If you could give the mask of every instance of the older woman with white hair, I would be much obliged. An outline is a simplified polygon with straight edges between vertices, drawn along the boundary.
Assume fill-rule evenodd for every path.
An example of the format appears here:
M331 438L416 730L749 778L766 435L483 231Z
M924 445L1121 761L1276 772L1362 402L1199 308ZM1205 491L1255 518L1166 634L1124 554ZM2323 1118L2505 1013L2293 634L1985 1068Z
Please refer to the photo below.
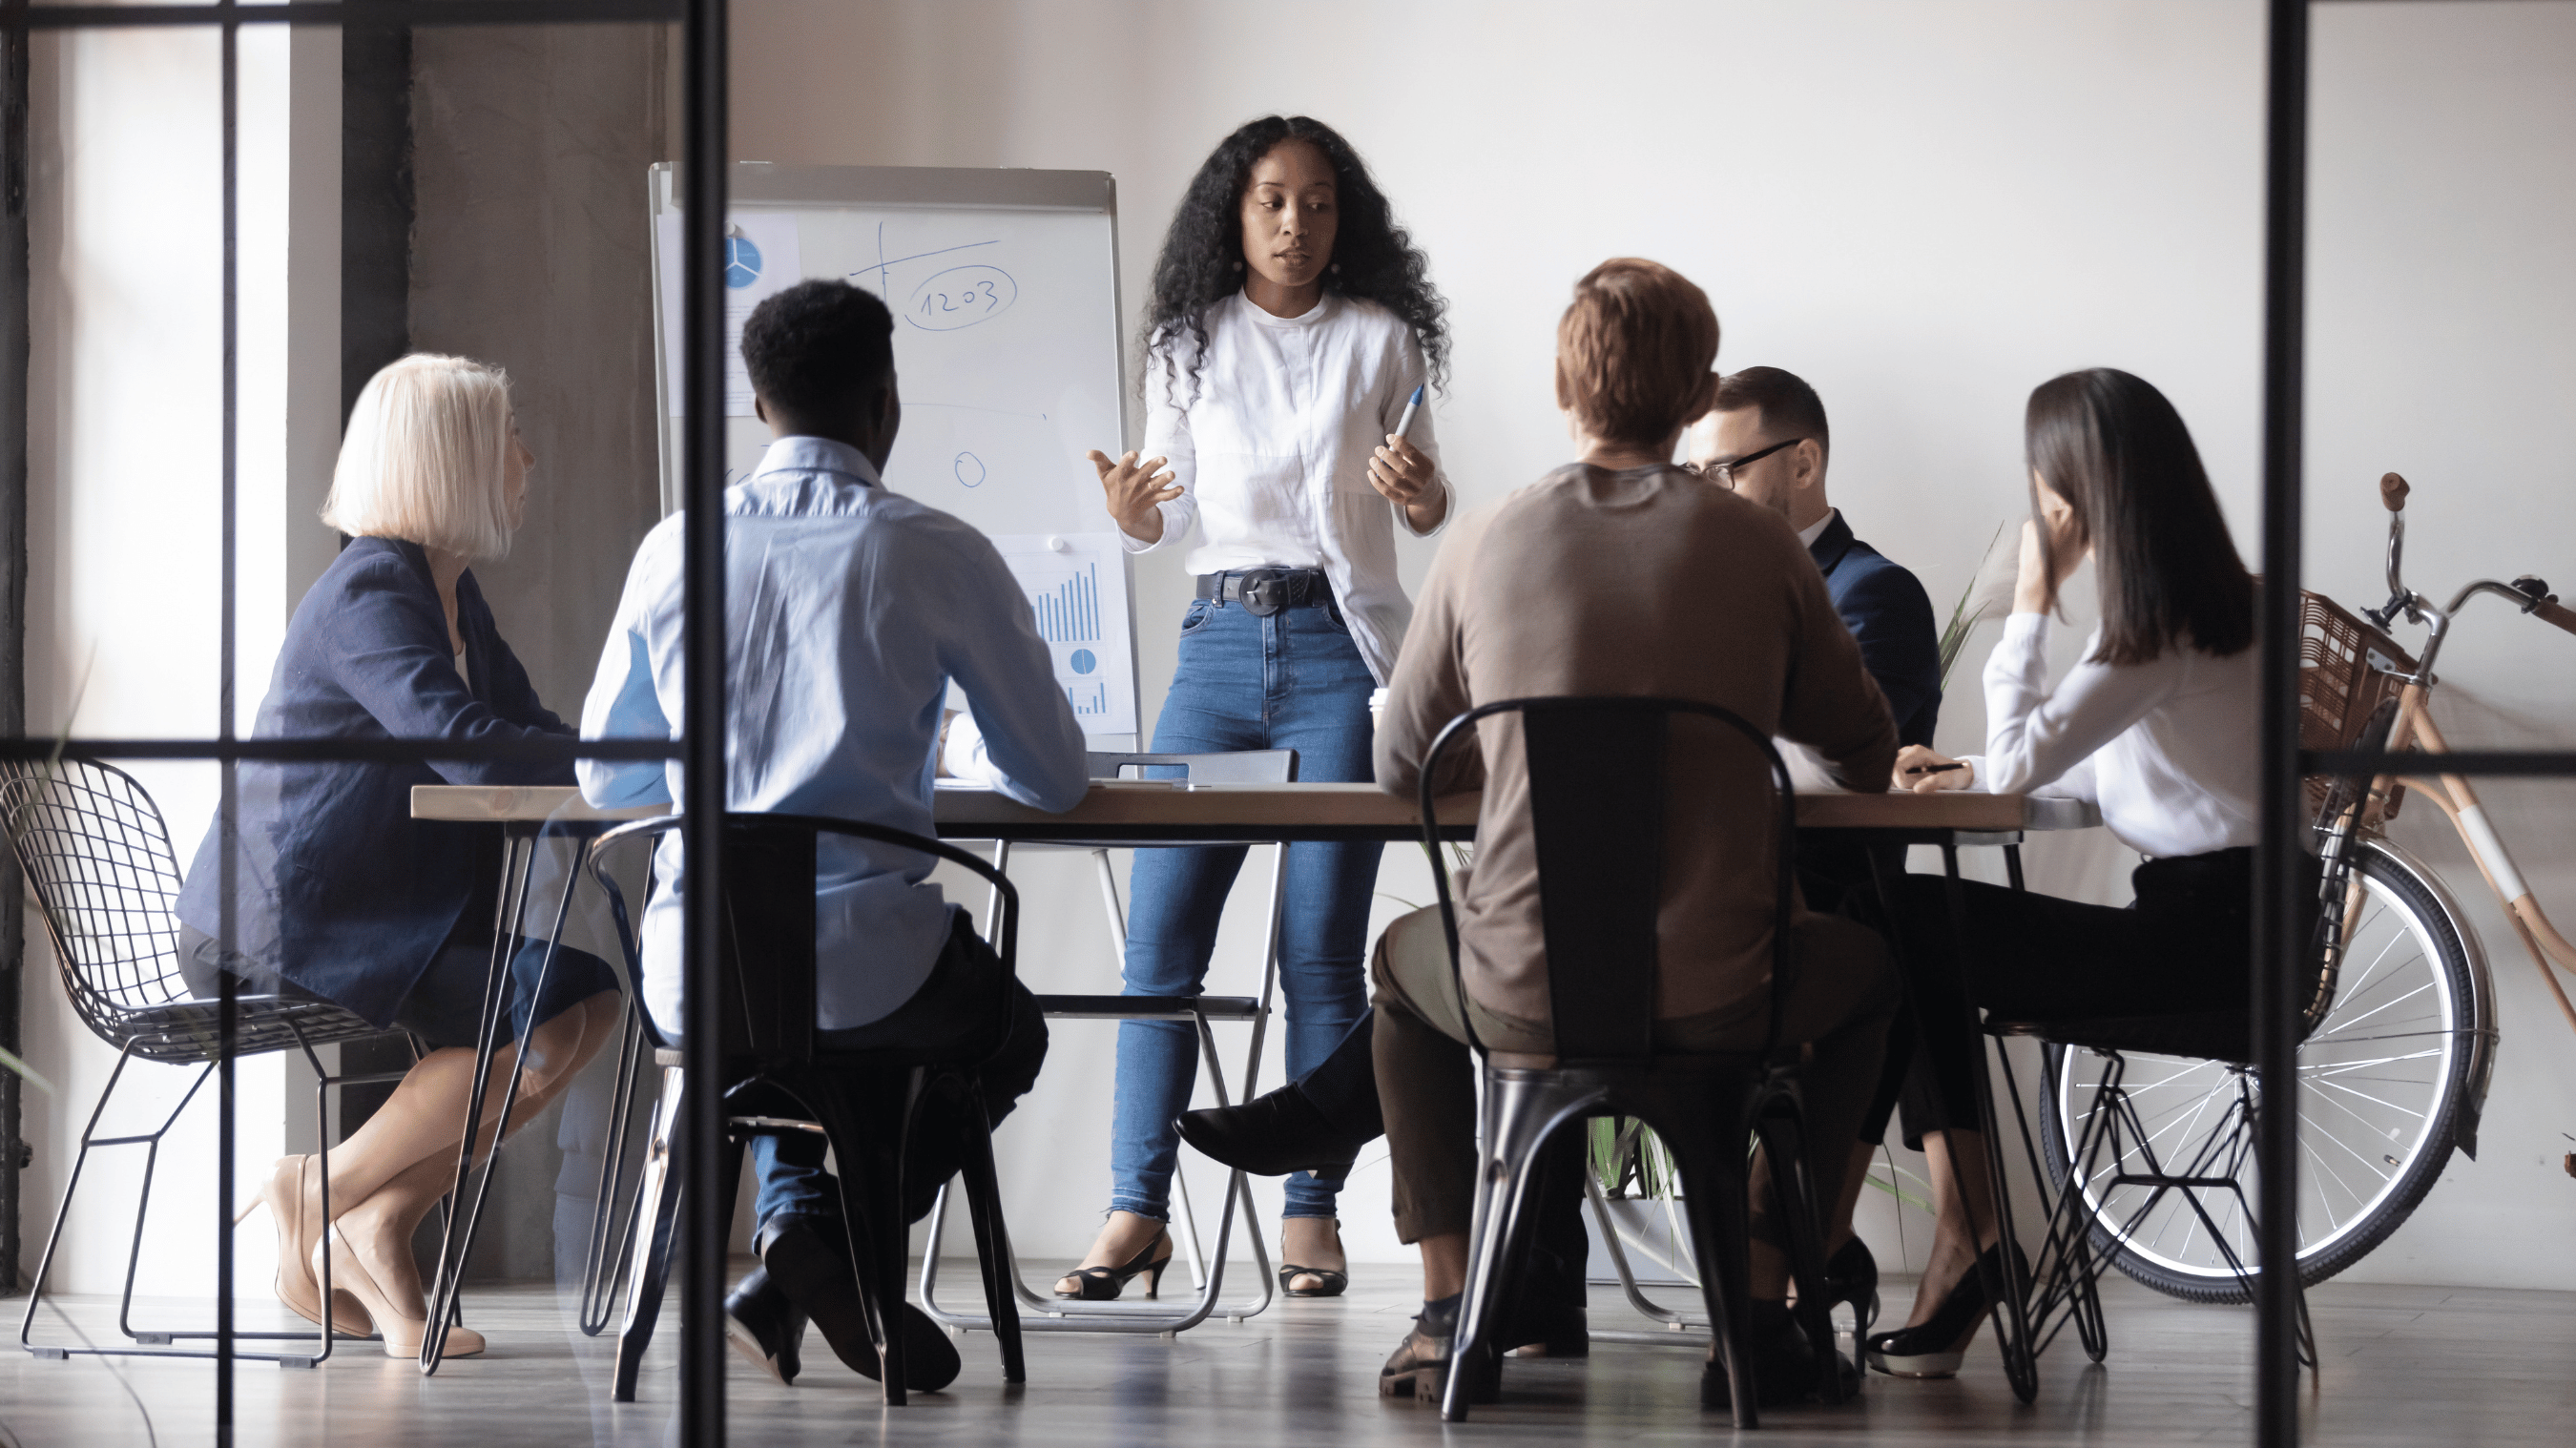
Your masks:
M278 1297L297 1313L321 1320L318 1266L328 1252L335 1327L380 1332L389 1356L416 1355L425 1331L425 1301L410 1246L416 1226L446 1190L460 1144L500 886L500 854L483 830L410 818L414 784L573 784L570 762L250 762L240 765L230 949L221 942L222 833L210 828L179 897L182 973L198 995L213 996L230 973L243 991L329 1000L379 1025L408 1030L433 1047L364 1126L331 1154L327 1223L315 1157L284 1157L261 1189L279 1236ZM464 358L414 354L387 366L367 384L352 413L322 518L349 541L293 613L253 738L504 742L575 734L542 705L484 601L469 563L504 555L523 515L532 455L518 435L503 373ZM533 1019L514 1124L533 1119L612 1035L621 1014L614 973L599 958L565 947L537 993L543 941L531 941L512 964L513 1036ZM488 1090L482 1152L514 1061L505 1041ZM482 1337L459 1327L445 1341L449 1357L480 1352Z

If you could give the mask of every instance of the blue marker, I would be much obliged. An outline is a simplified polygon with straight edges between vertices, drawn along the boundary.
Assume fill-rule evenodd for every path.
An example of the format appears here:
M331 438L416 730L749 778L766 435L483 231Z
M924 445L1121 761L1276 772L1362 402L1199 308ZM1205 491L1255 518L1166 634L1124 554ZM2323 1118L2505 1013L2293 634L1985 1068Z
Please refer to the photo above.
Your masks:
M1410 427L1424 396L1424 388L1418 384L1413 391L1397 426L1393 432L1397 438L1408 438Z

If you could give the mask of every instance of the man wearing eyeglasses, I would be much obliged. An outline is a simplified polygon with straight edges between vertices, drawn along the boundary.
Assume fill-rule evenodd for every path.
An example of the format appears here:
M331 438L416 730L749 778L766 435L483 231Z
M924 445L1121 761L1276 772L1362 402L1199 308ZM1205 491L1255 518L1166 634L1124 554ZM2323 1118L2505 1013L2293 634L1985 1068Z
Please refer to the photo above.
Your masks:
M1859 645L1865 669L1881 687L1902 744L1931 740L1937 720L1942 680L1936 620L1927 593L1912 573L1860 540L1827 499L1826 470L1830 447L1825 411L1813 387L1785 369L1753 367L1722 377L1714 407L1688 434L1688 469L1782 515L1811 552L1838 613ZM1881 1079L1853 1146L1834 1220L1847 1220L1878 1142L1883 1139L1910 1061L1917 1027L1902 1013L1889 1029ZM1832 912L1853 891L1870 884L1870 862L1865 846L1808 835L1799 841L1798 866L1802 892L1811 908ZM1802 765L1803 747L1785 743L1783 753L1803 780L1814 771ZM1838 1255L1828 1275L1841 1280L1857 1269ZM1856 1239L1848 1250L1867 1255Z
M1937 719L1941 690L1938 633L1931 602L1914 574L1859 540L1827 498L1826 477L1830 446L1825 410L1812 386L1778 367L1751 367L1722 378L1714 409L1689 432L1689 469L1785 517L1826 578L1834 606L1861 648L1864 664L1886 697L1902 744L1930 744Z

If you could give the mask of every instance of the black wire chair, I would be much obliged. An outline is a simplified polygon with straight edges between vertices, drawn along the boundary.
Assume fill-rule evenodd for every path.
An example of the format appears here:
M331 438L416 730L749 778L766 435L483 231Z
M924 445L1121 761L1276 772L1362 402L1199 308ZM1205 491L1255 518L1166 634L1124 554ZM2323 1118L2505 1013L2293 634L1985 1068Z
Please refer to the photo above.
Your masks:
M2103 1061L2082 1125L2064 1145L2063 1178L2045 1169L2009 1054L1996 1051L2032 1178L2053 1188L2041 1249L2026 1281L2025 1330L2006 1339L2008 1376L2027 1402L2036 1388L2036 1358L2071 1321L2091 1362L2104 1361L2110 1343L2096 1283L2126 1242L2169 1197L2178 1197L2251 1300L2263 1265L2246 1261L2229 1241L2210 1200L2224 1197L2257 1241L2260 1233L2245 1186L2262 1105L2251 1073L2256 1054L2251 1008L2110 1018L2034 1020L1987 1019L1983 1029L1992 1038L2035 1037L2047 1053L2043 1081L2056 1078L2061 1057L2071 1050L2089 1050ZM2369 806L2368 781L2341 777L2326 786L2312 830L2318 885L2297 1037L2305 1042L2332 1010L2344 953L2347 903ZM2210 1129L2187 1155L2159 1151L2160 1133L2143 1117L2127 1085L2130 1054L2222 1062L2238 1068L2220 1128ZM2389 698L2366 720L2356 747L2384 748L2399 705ZM2314 1334L2302 1288L2298 1294L2298 1360L2308 1368L2317 1365ZM2145 1192L2124 1215L2095 1209L2089 1196L2130 1187Z
M1456 915L1440 850L1435 795L1441 757L1457 741L1476 741L1479 720L1516 714L1528 776L1556 1054L1552 1059L1501 1058L1468 1035L1483 1062L1485 1124L1466 1290L1441 1407L1445 1421L1464 1421L1471 1403L1499 1398L1502 1274L1523 1257L1534 1220L1525 1203L1544 1146L1556 1133L1590 1117L1621 1116L1643 1120L1670 1148L1678 1166L1702 1291L1730 1388L1735 1427L1759 1426L1750 1352L1748 1152L1758 1137L1771 1161L1776 1206L1798 1290L1800 1326L1819 1349L1817 1392L1831 1402L1843 1392L1826 1297L1819 1204L1807 1162L1797 1043L1779 1040L1780 1007L1793 974L1794 792L1786 767L1767 735L1730 710L1694 700L1649 697L1562 697L1495 700L1455 717L1432 742L1421 767L1420 812L1454 977L1460 972ZM1760 1052L1682 1055L1655 1048L1662 862L1674 726L1696 716L1741 739L1768 770L1766 797L1726 801L1727 815L1768 836L1773 878L1771 1025Z
M158 806L132 776L95 760L0 762L0 817L56 952L66 993L83 1023L120 1056L83 1130L79 1151L32 1283L19 1340L38 1357L101 1355L213 1357L214 1351L170 1348L173 1341L215 1339L215 1331L139 1329L132 1325L132 1299L160 1145L223 1057L219 1000L193 996L180 972L174 906L183 878ZM145 1146L146 1161L118 1317L120 1330L139 1348L67 1347L34 1343L32 1330L51 1265L92 1147ZM316 1076L316 1121L328 1217L329 1092L333 1087L400 1080L402 1072L337 1075L325 1070L314 1048L324 1044L393 1034L328 1001L246 991L236 997L233 1058L300 1050ZM97 1131L129 1063L137 1059L201 1069L161 1125L144 1133L101 1137ZM326 1256L319 1279L325 1321L315 1333L234 1332L235 1340L314 1340L313 1351L237 1356L308 1368L329 1357L335 1332L329 1321L332 1295Z

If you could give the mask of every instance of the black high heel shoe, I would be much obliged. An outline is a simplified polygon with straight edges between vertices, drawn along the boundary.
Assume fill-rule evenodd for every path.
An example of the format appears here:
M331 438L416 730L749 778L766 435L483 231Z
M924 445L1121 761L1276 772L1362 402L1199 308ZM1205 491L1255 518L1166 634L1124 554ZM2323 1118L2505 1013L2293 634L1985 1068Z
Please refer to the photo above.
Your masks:
M1866 1362L1870 1368L1892 1376L1929 1379L1953 1377L1993 1305L1986 1287L1987 1272L2001 1272L2003 1242L1987 1249L1953 1287L1932 1316L1919 1325L1866 1338ZM2026 1261L2016 1244L2013 1254L2027 1275Z
M1159 1278L1173 1259L1173 1248L1167 1229L1159 1231L1136 1256L1117 1266L1079 1268L1064 1275L1078 1283L1078 1290L1069 1292L1060 1287L1054 1293L1060 1298L1090 1301L1109 1301L1118 1299L1128 1281L1141 1274L1146 1277L1146 1297L1159 1298Z
M1855 1319L1854 1340L1857 1349L1865 1347L1880 1310L1878 1288L1879 1270L1872 1253L1863 1241L1855 1236L1826 1262L1827 1308L1846 1303L1852 1307Z

